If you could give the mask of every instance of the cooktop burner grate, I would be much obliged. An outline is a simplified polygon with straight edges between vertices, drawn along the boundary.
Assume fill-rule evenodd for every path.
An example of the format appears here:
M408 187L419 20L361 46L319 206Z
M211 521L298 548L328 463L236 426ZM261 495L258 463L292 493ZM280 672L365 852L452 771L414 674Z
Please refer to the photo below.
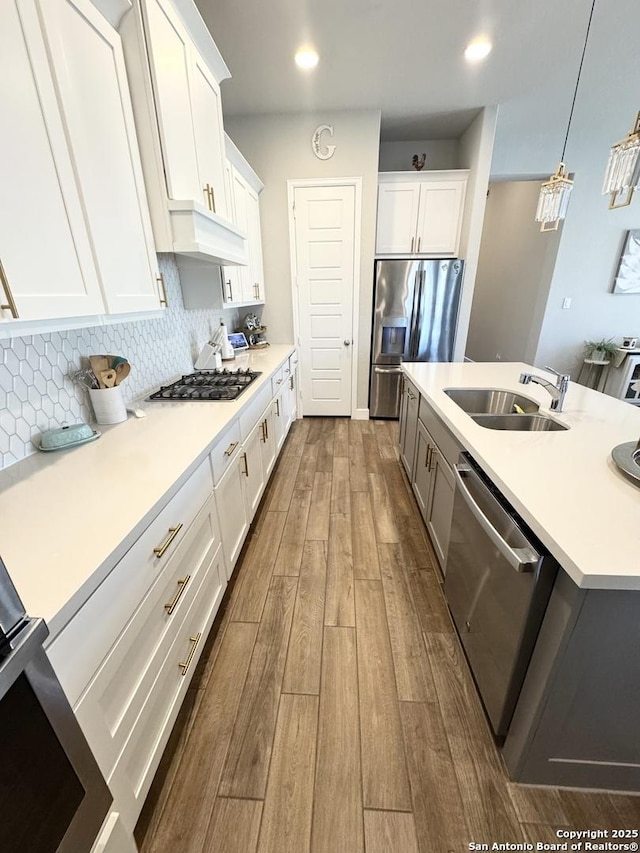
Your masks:
M162 387L147 398L152 401L228 401L237 399L252 382L262 374L258 372L244 369L231 370L223 369L222 370L200 371L183 376L174 383Z

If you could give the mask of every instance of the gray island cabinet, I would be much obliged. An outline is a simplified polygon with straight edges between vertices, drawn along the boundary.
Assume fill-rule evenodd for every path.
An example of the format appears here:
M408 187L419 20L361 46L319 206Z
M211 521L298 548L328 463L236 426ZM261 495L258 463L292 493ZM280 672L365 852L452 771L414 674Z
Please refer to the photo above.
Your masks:
M640 508L640 492L608 463L609 450L627 434L640 431L639 413L596 392L571 384L562 420L569 429L550 441L549 434L533 436L482 429L444 394L444 388L496 388L521 393L518 377L525 365L439 364L406 364L399 434L400 454L444 576L455 492L453 474L461 449L469 452L554 555L561 567L557 574L509 728L501 748L508 773L515 782L640 792L640 568L637 557L638 533L632 522ZM589 517L589 495L609 489L612 502L597 518ZM526 389L544 411L550 401L543 391ZM592 460L589 471L571 472L574 458L584 467L586 457Z
M519 782L634 791L640 791L640 591L581 589L561 570L558 575L503 749L503 755L511 777Z

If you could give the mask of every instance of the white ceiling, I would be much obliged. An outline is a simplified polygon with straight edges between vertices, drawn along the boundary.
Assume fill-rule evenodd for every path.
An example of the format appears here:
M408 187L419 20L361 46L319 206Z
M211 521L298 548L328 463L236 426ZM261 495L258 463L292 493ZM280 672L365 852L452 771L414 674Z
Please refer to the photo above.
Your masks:
M534 161L528 171L544 173L554 169L561 150L592 0L394 0L206 0L195 0L233 76L222 85L224 112L230 116L270 113L376 108L382 111L382 141L458 137L483 105L500 104L495 152L503 152L504 172L515 166L514 152L520 143L528 147ZM495 48L484 63L469 65L462 56L467 43L479 35L489 36ZM599 20L630 8L629 0L598 0L586 62L592 50L601 50L593 36ZM321 56L316 71L303 73L293 63L293 54L304 42L312 42ZM633 24L620 15L621 38L638 29L640 19Z

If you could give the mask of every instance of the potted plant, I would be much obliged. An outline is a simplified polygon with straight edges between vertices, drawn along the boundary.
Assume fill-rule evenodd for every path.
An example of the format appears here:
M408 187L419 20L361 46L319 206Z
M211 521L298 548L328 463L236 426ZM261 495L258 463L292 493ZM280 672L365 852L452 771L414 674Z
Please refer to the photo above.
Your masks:
M610 363L616 355L619 346L611 338L606 340L602 339L598 341L585 341L585 358L591 361L605 363Z

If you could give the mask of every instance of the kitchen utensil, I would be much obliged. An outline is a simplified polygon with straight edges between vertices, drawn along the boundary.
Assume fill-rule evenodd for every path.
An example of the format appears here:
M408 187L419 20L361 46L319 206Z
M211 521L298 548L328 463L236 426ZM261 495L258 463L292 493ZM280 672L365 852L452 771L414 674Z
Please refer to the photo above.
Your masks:
M110 369L111 365L109 359L103 355L93 355L89 357L91 368L101 388L106 387L101 380L101 373Z
M131 369L130 365L125 359L115 366L116 377L115 384L118 385L125 379L129 376Z
M87 423L79 423L71 425L63 425L62 427L46 431L42 436L37 448L45 452L51 452L81 445L99 438L101 434L98 430L93 430Z
M102 370L99 376L101 383L104 388L113 388L116 384L117 375L116 370L112 369Z
M93 372L90 368L83 368L72 375L72 380L82 385L88 389L99 389L99 383Z

